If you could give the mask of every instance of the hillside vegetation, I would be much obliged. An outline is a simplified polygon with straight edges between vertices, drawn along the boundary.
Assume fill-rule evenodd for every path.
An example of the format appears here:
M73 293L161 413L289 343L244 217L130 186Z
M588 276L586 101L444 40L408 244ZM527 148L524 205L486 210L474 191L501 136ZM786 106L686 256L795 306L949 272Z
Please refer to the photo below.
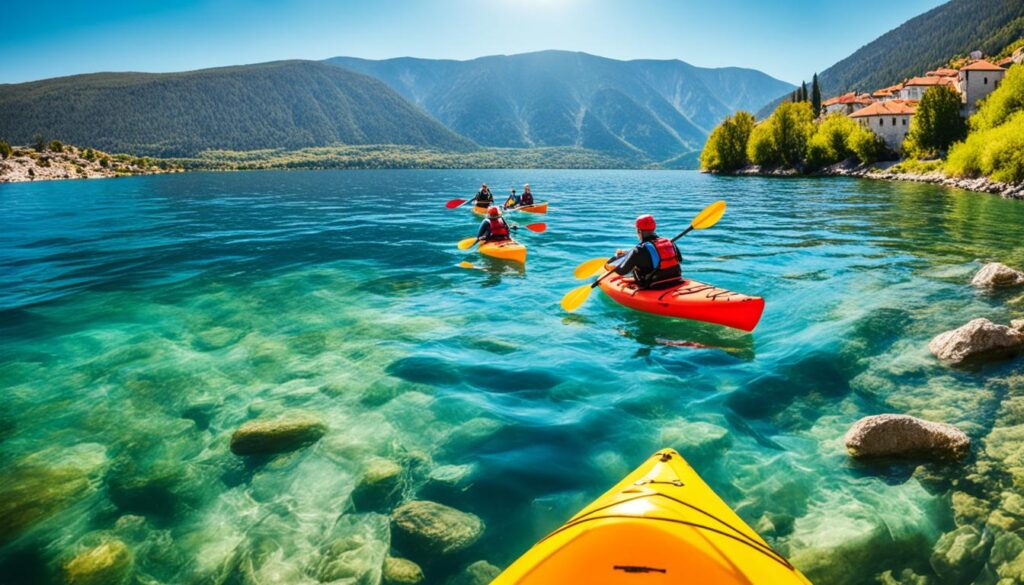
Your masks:
M344 57L330 58L328 62L379 78L450 128L484 146L511 148L552 147L580 147L613 156L674 165L681 161L693 162L712 128L733 111L754 108L777 94L791 90L793 86L754 70L736 68L704 69L679 61L640 60L620 61L577 52L547 51L509 56L493 56L465 61L404 58L376 61Z
M472 142L455 134L376 79L319 62L286 61L167 74L129 73L97 73L11 85L0 85L0 135L13 143L27 143L38 133L70 143L87 144L103 150L153 156L192 156L209 149L245 150L271 148L301 149L305 147L344 144L403 144L454 150L474 149Z

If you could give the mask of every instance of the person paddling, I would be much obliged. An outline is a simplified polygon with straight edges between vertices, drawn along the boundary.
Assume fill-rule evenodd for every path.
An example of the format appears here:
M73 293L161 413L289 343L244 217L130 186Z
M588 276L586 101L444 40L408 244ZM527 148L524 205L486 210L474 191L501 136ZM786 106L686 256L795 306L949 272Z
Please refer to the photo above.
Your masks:
M482 221L478 232L477 239L483 241L492 242L510 240L510 228L503 218L500 208L493 206L487 210L487 218Z
M493 205L494 200L493 195L487 185L488 184L482 184L480 189L474 198L475 204L476 207L485 209Z
M670 287L682 282L681 263L682 258L678 248L671 240L659 236L655 233L656 225L655 219L650 215L644 215L637 218L635 225L640 242L636 247L628 252L621 250L617 250L614 272L621 275L632 274L637 286L642 289L657 289Z
M534 199L531 190L530 185L526 184L518 202L518 206L530 206L534 204Z

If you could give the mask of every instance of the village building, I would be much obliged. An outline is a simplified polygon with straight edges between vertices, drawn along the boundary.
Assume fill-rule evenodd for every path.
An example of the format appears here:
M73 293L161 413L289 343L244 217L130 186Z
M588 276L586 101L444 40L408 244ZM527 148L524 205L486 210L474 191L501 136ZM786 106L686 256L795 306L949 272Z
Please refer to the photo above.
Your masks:
M978 103L992 92L1004 77L1006 70L985 60L976 60L962 67L959 72L958 87L964 106L964 116L968 117L977 111Z
M883 140L887 147L897 152L901 150L903 142L909 130L910 121L916 110L917 101L893 99L893 100L876 102L850 115L850 117L872 131Z
M857 95L854 91L849 93L826 100L822 104L826 114L838 112L849 115L875 102L870 95L864 94Z
M887 101L893 99L900 99L900 90L903 88L902 84L898 84L872 92L871 97L878 101Z
M899 95L899 99L906 100L920 100L928 89L937 86L945 86L950 87L955 90L957 89L957 79L949 76L927 76L912 78L903 83Z

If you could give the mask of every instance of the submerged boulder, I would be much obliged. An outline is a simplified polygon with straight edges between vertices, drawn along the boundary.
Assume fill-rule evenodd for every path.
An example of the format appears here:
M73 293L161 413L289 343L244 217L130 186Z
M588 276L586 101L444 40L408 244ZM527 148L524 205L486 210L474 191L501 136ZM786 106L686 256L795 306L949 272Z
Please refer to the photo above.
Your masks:
M111 539L96 546L84 550L63 565L63 573L65 582L70 585L118 585L127 581L131 571L133 558L130 551L125 543L117 539Z
M403 484L403 468L395 462L385 459L373 459L368 463L361 479L352 492L352 500L356 510L363 511L381 510L392 506L401 495Z
M398 546L407 553L427 556L451 554L462 550L474 544L484 532L485 525L479 517L435 502L420 500L406 503L395 510L391 516L393 536Z
M501 571L499 568L484 560L480 560L473 563L468 566L461 572L453 577L448 581L448 585L487 585L497 578Z
M387 517L379 514L359 514L342 516L334 527L329 541L322 551L313 572L320 583L350 583L355 584L380 583L382 568L389 546L389 530Z
M969 451L970 439L964 432L952 425L932 422L906 415L883 414L865 417L856 422L847 432L844 439L846 447L850 455L855 458L886 457L919 457L943 459L957 459L962 457Z
M993 262L985 265L976 273L971 282L973 286L984 288L998 288L1024 285L1024 272L1019 271L999 262Z
M238 455L250 455L271 454L292 451L316 442L326 433L327 427L319 417L307 414L294 414L270 420L258 420L246 422L233 433L230 443L231 451Z
M955 530L945 534L937 541L930 559L930 565L943 583L954 583L969 582L981 569L985 563L991 543L991 536L985 535L974 526L961 526Z
M383 564L383 585L417 585L423 582L425 577L421 568L418 564L406 559L393 557L386 557Z
M732 438L727 429L707 422L690 422L683 420L679 420L663 428L660 435L662 445L669 446L674 448L688 458L702 458L715 456L728 449L732 444Z
M956 365L971 359L986 357L997 357L1013 355L1024 349L1024 331L1013 327L996 324L987 319L980 318L973 320L957 329L945 332L935 337L929 344L929 350L939 359Z

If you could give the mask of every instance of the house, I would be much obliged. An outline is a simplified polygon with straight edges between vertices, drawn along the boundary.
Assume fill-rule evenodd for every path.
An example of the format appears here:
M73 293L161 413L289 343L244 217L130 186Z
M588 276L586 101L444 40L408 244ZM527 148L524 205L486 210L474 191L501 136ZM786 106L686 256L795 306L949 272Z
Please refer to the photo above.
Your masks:
M872 92L871 97L879 101L887 101L891 99L899 99L900 95L900 91L903 87L902 84L898 84Z
M978 102L988 96L998 85L1006 73L1005 69L985 60L976 60L960 68L958 80L958 87L962 97L965 118L977 111Z
M939 86L945 86L950 87L955 90L957 89L957 79L947 76L926 76L924 77L915 77L908 80L903 84L899 94L899 99L906 100L920 100L926 91L932 87Z
M876 102L850 115L850 117L871 130L884 141L887 147L897 152L901 150L903 142L908 132L911 120L916 110L917 102L909 100L893 99L892 100Z
M822 104L826 114L836 112L840 112L849 115L875 102L870 95L864 94L857 95L855 91L843 95L825 100Z
M946 77L957 78L960 72L956 69L948 68L939 68L932 71L928 71L925 76L932 77Z

